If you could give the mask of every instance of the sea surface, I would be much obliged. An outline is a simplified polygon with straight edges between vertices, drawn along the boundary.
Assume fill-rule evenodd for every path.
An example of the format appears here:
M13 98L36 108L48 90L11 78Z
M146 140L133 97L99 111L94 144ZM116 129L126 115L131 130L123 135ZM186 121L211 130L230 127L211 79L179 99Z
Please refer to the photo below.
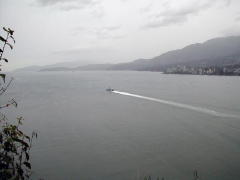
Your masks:
M18 108L11 107L4 111L10 120L14 119L17 115L25 118L23 127L29 134L33 130L38 131L38 138L34 143L31 152L31 159L33 171L31 179L60 180L139 180L151 174L152 180L162 176L167 180L191 180L196 169L201 180L240 180L240 77L212 76L184 75L167 75L156 72L133 72L129 71L119 72L92 71L90 72L34 72L16 73L12 75L15 79L9 88L4 98L14 97L18 103ZM114 89L113 93L105 90L109 87Z

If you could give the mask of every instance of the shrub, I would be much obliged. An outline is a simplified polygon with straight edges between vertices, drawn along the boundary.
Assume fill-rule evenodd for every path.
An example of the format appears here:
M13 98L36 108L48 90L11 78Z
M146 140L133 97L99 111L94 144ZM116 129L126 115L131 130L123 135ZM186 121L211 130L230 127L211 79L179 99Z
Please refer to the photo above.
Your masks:
M13 98L11 100L4 104L0 104L0 179L5 180L9 179L20 180L29 179L31 172L30 154L29 154L32 144L33 138L37 138L37 133L33 132L31 136L26 135L21 129L22 122L24 117L19 117L13 121L8 120L6 116L2 111L2 109L7 108L13 106L17 107L17 103ZM6 38L0 36L0 40L3 45L0 49L0 66L2 66L2 62L4 63L8 63L8 58L3 57L6 46L13 50L13 45L8 41L16 42L13 36L14 32L13 29L2 27L6 34ZM10 81L6 82L6 74L2 73L2 69L0 69L0 100L12 82L13 78L10 79Z

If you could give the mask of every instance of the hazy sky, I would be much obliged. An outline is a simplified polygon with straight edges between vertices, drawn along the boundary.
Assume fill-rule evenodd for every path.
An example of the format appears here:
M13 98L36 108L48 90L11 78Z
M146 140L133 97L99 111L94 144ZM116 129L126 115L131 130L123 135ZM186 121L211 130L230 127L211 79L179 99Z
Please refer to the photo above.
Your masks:
M59 62L68 62L77 60L83 64L90 63L113 63L130 61L140 58L151 58L167 51L183 47L192 43L201 42L212 38L240 34L240 0L0 0L0 22L1 26L12 27L15 31L15 38L17 42L14 49L11 53L6 53L11 62L7 65L8 69L12 69L25 66L51 64Z

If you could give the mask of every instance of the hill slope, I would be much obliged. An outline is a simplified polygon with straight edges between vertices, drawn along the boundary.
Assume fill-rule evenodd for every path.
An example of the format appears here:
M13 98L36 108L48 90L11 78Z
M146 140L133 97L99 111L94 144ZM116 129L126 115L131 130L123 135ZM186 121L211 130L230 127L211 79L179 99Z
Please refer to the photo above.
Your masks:
M72 67L65 67L61 66L57 67L52 67L48 66L40 70L43 71L66 71L101 70L125 70L148 71L162 71L166 73L173 73L196 74L222 74L227 75L240 74L240 36L231 36L229 37L225 37L212 39L202 43L193 44L180 49L167 52L159 56L155 57L151 59L139 59L128 63L110 64L92 64L84 66Z
M232 64L240 64L240 36L230 36L232 37L218 38L212 39L205 42L201 44L200 43L187 46L182 49L170 51L159 56L155 57L151 59L141 59L128 63L123 63L114 65L110 68L113 70L134 70L157 71L161 71L165 70L168 66L184 65L199 66L224 66Z

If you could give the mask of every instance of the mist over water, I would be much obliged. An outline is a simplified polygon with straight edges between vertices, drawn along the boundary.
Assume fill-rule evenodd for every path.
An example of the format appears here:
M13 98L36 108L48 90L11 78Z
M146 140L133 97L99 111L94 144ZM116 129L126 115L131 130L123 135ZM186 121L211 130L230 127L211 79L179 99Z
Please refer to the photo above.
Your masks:
M18 103L18 109L9 109L8 118L12 119L19 115L25 116L24 125L27 131L37 130L39 139L33 144L32 155L33 179L63 180L67 179L114 180L137 180L149 175L163 177L167 180L193 179L193 171L197 169L201 178L205 180L238 180L240 176L240 120L235 117L240 117L240 77L173 75L167 75L150 72L105 72L68 72L20 73L13 75L15 79L6 95L15 98ZM118 91L112 93L106 92L106 88L110 86Z

